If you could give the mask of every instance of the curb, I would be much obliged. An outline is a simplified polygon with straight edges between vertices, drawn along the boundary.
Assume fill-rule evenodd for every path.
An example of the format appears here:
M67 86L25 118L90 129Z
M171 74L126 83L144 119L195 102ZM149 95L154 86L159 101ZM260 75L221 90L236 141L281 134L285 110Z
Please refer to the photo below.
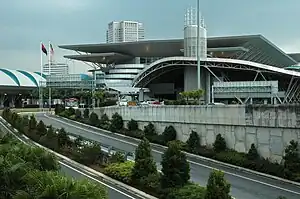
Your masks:
M189 157L194 158L210 163L218 164L221 166L231 169L239 171L246 173L255 175L267 178L284 182L290 184L298 186L300 186L300 183L289 180L275 176L274 176L256 171L246 168L241 167L226 163L205 157L193 154L187 152L183 152ZM75 121L65 118L55 115L53 115L49 116L45 114L45 116L49 118L54 117L59 118L57 119L63 120L67 122L71 122L88 128L91 129L96 130L98 134L102 134L97 131L100 131L102 131L108 134L113 134L118 136L121 137L133 140L140 143L140 139L135 138L124 135L117 133L113 133L113 132L102 129L92 126L76 121ZM165 146L153 143L151 143L151 146L154 146L165 150L168 148Z
M28 140L29 140L35 145L38 147L42 148L45 150L66 161L72 165L76 165L79 168L94 174L101 178L104 181L106 181L114 185L120 189L124 189L132 194L137 196L139 197L151 199L159 199L146 193L142 191L130 186L126 184L116 180L97 171L91 168L81 164L71 159L43 146L38 143L35 142L26 136L22 134L22 138L23 137ZM30 144L22 140L16 135L8 128L6 127L8 131L14 135L16 137L22 142L26 144ZM6 125L11 127L11 125L5 120L0 116L1 121L6 121L4 122L6 123L2 125ZM19 131L14 128L13 132L17 133Z

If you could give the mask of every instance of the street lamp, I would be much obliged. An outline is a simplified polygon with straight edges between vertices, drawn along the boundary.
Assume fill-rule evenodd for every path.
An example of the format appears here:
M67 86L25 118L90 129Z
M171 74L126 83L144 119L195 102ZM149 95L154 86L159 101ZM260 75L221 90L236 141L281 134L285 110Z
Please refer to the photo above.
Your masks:
M201 75L200 68L200 49L199 51L200 45L200 0L197 0L197 51L196 49L197 55L197 83L198 89L201 89L201 85L200 76Z

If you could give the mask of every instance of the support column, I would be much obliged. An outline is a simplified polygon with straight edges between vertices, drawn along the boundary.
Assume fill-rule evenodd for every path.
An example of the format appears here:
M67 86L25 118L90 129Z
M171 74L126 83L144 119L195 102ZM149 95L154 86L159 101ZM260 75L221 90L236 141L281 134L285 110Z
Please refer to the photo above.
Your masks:
M15 97L17 96L13 95L11 97L10 105L9 106L13 108L15 107Z
M142 87L139 91L139 102L145 101L144 100L144 90Z
M211 102L211 75L209 71L207 69L205 72L206 75L205 80L206 78L205 87L205 103L207 104Z
M197 88L197 68L192 66L186 66L184 69L184 91L189 91L198 89Z
M4 106L4 95L0 95L0 108L3 108Z

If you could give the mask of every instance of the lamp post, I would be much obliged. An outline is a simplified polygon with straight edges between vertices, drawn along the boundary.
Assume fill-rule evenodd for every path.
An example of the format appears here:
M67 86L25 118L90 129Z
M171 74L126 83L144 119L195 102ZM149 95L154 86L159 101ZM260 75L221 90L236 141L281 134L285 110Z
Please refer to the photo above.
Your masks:
M201 85L200 76L201 75L200 68L200 49L199 51L200 45L200 0L197 0L197 51L196 49L197 55L197 84L198 82L197 86L199 86L196 88L201 89Z

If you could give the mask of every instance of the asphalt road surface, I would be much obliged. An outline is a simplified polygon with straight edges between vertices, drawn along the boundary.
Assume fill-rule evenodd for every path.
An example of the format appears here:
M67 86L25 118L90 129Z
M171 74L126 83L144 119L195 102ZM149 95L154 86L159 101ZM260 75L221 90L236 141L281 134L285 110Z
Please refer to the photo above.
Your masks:
M298 186L267 178L223 167L220 165L213 163L208 163L204 161L189 159L191 171L191 180L198 183L203 186L205 186L210 173L213 168L224 170L226 179L231 183L231 195L237 199L275 199L279 196L284 196L288 199L300 199L300 187ZM107 145L129 152L133 152L135 149L138 143L129 139L120 136L116 134L107 134L106 132L99 130L94 130L69 122L60 119L47 116L43 114L36 114L37 120L43 120L46 125L51 125L55 128L65 128L66 131ZM160 148L152 147L152 154L158 166L161 160L162 149Z

